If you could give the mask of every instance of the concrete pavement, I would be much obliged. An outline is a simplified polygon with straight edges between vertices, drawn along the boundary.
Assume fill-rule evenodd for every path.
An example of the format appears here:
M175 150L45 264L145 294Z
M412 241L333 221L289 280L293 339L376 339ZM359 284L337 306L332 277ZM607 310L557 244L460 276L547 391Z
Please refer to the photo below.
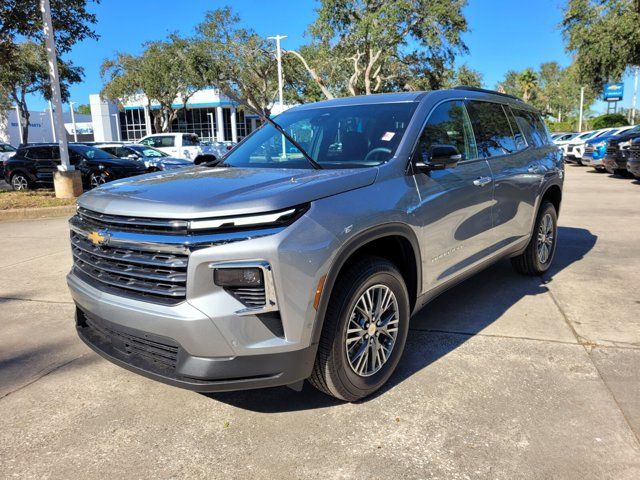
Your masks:
M65 219L0 223L4 254L0 260L0 477L37 478L252 478L540 478L640 478L640 325L638 285L640 266L640 184L568 165L557 256L553 270L542 279L518 276L507 262L500 263L439 297L412 320L412 332L398 372L383 391L360 404L340 404L306 386L301 394L285 388L206 395L189 392L147 380L102 360L77 340L72 321L73 307L63 279L71 264Z

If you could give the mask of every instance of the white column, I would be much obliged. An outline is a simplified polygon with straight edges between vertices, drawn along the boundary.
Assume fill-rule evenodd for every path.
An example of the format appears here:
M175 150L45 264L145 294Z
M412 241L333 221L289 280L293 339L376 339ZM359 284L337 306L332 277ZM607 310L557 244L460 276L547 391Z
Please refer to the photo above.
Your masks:
M580 97L579 118L579 122L578 131L582 133L583 114L584 94L585 87L581 87Z
M18 106L17 104L15 107L17 123L18 123L19 136L21 145L24 143L22 126L23 126L22 120Z
M235 106L232 106L231 109L230 122L231 120L231 133L232 139L231 139L233 143L237 143L238 142L237 131L237 118L236 120L237 115L235 114L237 114Z
M150 135L153 133L150 113L149 106L145 104L144 109L145 127L146 131L146 135Z
M250 121L251 128L251 132L253 132L257 127L257 122L255 118L251 118Z
M223 141L225 140L224 135L224 127L223 123L224 119L223 114L223 110L221 106L216 107L217 135L217 141Z
M638 91L638 83L640 68L640 66L636 66L634 70L635 70L634 75L634 88L631 107L631 122L632 126L635 122Z

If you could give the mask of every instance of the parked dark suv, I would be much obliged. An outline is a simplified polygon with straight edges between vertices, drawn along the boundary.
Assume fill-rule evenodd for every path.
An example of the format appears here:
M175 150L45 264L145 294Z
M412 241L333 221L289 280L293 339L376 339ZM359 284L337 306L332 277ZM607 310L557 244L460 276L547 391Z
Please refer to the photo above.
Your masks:
M49 187L53 185L53 175L61 161L58 144L34 144L25 146L19 148L14 156L4 162L4 177L14 190L25 190L38 187ZM69 151L70 162L81 172L84 188L93 188L110 181L146 173L147 170L143 162L118 158L97 148L80 144L69 144Z
M517 272L539 276L551 268L557 241L557 217L561 203L564 167L560 152L552 142L538 112L516 98L482 90L465 88L450 90L349 97L295 107L271 119L228 153L221 162L108 184L79 198L77 215L70 220L73 267L67 279L75 303L77 333L95 351L121 366L170 384L199 391L214 391L290 385L298 389L305 378L324 393L353 402L379 389L392 374L402 356L411 315L443 291L501 259L510 257Z
M609 138L605 156L603 160L603 164L608 173L618 175L627 175L627 163L629 159L629 149L632 143L635 139L640 138L640 124L634 128L620 135Z
M629 154L627 164L627 169L629 173L633 175L636 179L640 180L640 135L633 140L629 149Z

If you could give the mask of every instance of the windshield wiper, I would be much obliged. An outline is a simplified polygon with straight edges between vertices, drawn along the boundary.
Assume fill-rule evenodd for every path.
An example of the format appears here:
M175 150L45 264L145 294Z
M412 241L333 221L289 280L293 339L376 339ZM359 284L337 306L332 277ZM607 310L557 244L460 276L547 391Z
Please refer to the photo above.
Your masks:
M279 132L296 148L297 148L311 166L315 169L322 169L323 167L311 157L301 145L275 121L256 108L253 107L236 96L226 92L224 92L228 97L255 113L264 121L272 125ZM224 166L224 158L210 162L211 166Z

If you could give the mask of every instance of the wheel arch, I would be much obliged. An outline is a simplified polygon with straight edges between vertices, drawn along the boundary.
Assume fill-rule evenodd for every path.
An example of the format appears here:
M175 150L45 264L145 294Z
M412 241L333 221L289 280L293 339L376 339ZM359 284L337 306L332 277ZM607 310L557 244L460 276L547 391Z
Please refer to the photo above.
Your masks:
M312 344L318 344L324 323L324 319L330 298L340 274L353 262L365 255L379 256L388 260L395 264L402 274L409 294L410 306L410 312L414 310L422 282L422 272L419 242L415 233L408 225L400 223L391 223L374 227L363 231L352 238L340 249L327 273L316 314L312 339ZM396 250L388 247L397 246Z

